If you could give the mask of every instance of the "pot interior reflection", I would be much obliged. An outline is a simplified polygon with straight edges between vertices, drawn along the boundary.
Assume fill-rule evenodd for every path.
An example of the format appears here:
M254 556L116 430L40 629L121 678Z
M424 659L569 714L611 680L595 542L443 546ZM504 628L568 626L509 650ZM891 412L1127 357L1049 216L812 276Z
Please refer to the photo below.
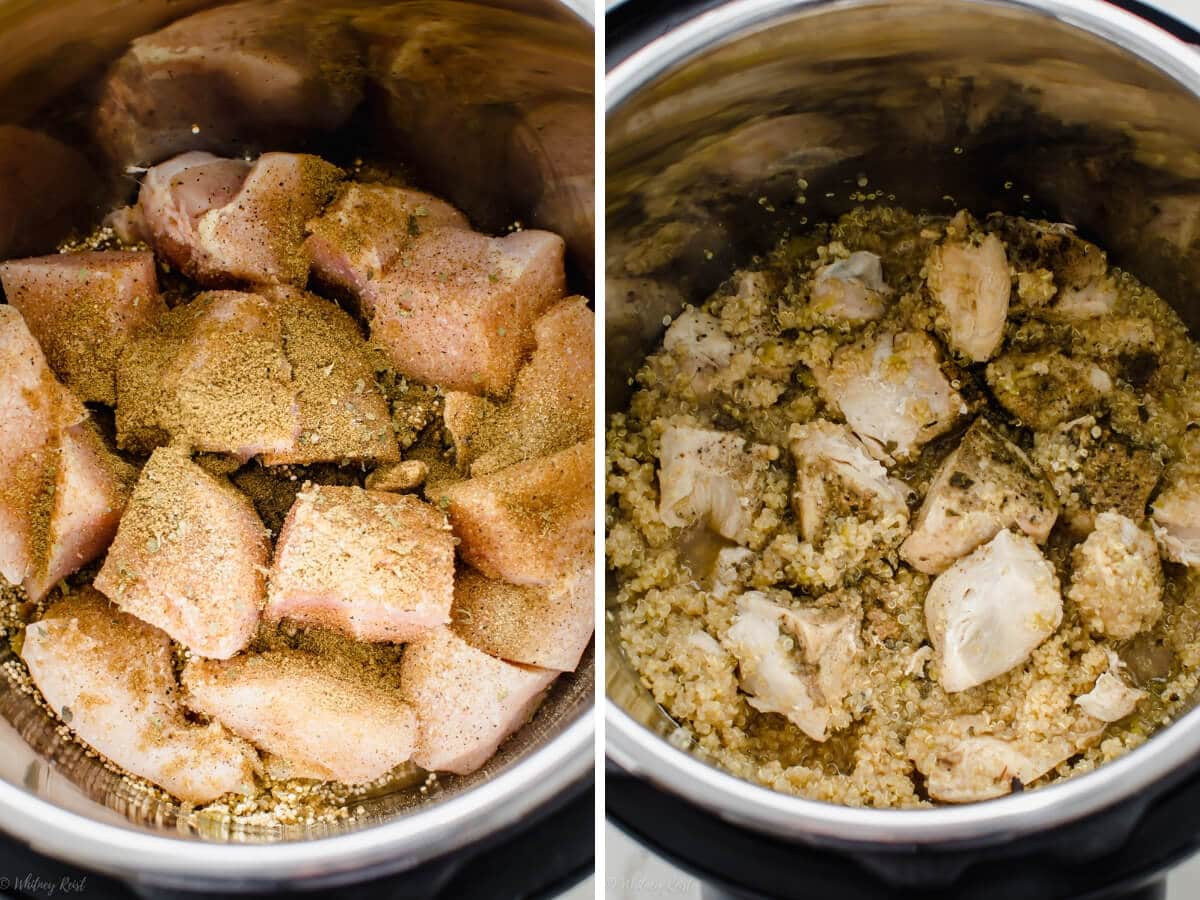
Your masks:
M276 150L312 152L349 166L359 161L402 173L420 187L446 197L465 211L477 229L499 233L516 221L560 232L568 242L573 291L590 296L593 240L593 39L590 25L557 0L521 0L490 5L442 0L324 3L307 0L248 0L237 8L252 11L255 41L281 55L296 54L333 74L322 90L276 83L250 66L222 71L181 63L173 86L127 81L117 93L105 85L107 73L132 40L200 10L224 5L203 0L17 2L0 9L0 30L5 48L0 74L0 259L51 252L62 239L97 226L107 211L134 198L140 170L182 150L205 150L234 156ZM158 795L143 795L75 743L60 740L54 720L6 678L0 681L0 777L61 807L100 821L134 824L148 830L234 842L304 839L347 833L427 808L519 766L531 751L550 743L591 712L593 667L590 649L577 672L560 677L540 711L484 768L468 776L439 778L428 790L412 785L355 800L366 812L345 822L267 827L237 824L217 815L197 816ZM17 666L6 642L0 665Z

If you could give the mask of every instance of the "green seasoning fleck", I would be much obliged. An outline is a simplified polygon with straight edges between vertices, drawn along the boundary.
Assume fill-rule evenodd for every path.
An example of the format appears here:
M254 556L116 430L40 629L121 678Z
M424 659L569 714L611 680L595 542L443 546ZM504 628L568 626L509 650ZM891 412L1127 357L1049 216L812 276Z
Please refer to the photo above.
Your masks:
M439 509L443 511L448 510L450 503L448 496L443 495L438 502Z
M69 724L73 721L73 712L69 707L64 705L61 710L60 715L63 722Z
M159 542L157 538L152 536L146 542L146 548L149 553L156 553L159 549Z
M419 224L415 215L410 215L408 218L407 231L410 236L417 236L421 233Z
M428 208L422 205L415 208L415 215L419 217L423 217L429 214Z

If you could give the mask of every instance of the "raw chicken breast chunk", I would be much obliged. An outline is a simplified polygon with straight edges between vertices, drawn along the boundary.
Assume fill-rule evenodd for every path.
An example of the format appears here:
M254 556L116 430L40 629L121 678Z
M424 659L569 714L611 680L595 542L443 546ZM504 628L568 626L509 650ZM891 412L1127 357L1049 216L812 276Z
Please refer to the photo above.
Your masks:
M117 398L115 384L117 359L134 334L167 310L158 292L153 254L143 251L101 251L59 254L0 263L0 280L8 302L19 310L44 351L51 367L81 400L113 404Z
M174 447L155 450L143 469L104 564L93 584L122 609L160 628L197 655L226 659L245 647L256 632L266 591L266 571L270 550L268 536L249 499L223 479L212 475L190 460L186 453Z
M860 637L861 605L831 604L798 608L778 603L760 591L750 591L738 597L736 615L721 644L738 660L741 687L748 693L747 703L760 711L782 714L813 740L826 741L832 731L849 724L850 717L843 703L860 671L861 641Z
M462 229L436 228L418 236L384 277L371 281L360 299L370 325L371 337L398 371L419 381L471 393L503 396L508 393L525 354L534 348L533 322L565 293L562 238L545 231L521 231L497 238Z
M304 244L306 223L329 202L343 174L340 169L312 155L267 152L251 164L239 159L223 159L204 152L189 152L153 167L145 173L138 199L142 233L158 253L190 277L207 286L225 286L243 283L288 283L302 286L307 281L310 259Z
M453 391L445 395L445 423L453 438L458 466L473 475L484 475L522 461L554 453L590 437L594 424L594 316L583 297L574 297L553 306L533 325L537 346L528 363L519 370L509 402L500 405L468 393Z
M62 431L49 458L54 472L46 518L42 518L43 505L31 510L35 520L33 565L23 584L29 597L36 600L46 595L57 583L104 553L115 535L136 475L135 469L110 451L90 422L85 421ZM46 530L43 541L38 525L44 521Z
M574 577L548 588L514 585L489 578L469 568L460 571L454 583L453 632L475 647L506 661L562 671L574 671L593 634L594 608L593 570L588 566Z
M261 294L228 291L208 292L170 311L128 348L118 368L117 432L121 446L144 453L173 439L183 441L199 451L228 453L243 460L259 454L266 465L328 461L398 461L399 455L387 404L375 382L371 355L353 320L332 303L292 288L274 287Z
M325 285L344 291L354 298L361 296L372 282L389 270L400 254L420 234L440 228L470 229L468 221L458 210L438 198L417 190L383 184L347 182L322 215L307 222L308 236L305 247L312 261L312 273Z
M269 299L253 294L225 291L201 294L190 303L176 307L131 345L123 356L117 370L117 436L121 448L144 453L175 439L200 451L229 453L243 459L266 452L285 452L294 446L301 427L298 400L292 381L292 367L284 351L282 325Z
M587 441L550 456L517 464L488 475L453 483L428 494L448 511L462 559L486 575L520 585L553 586L576 575L592 558L594 535L594 495L593 441Z
M31 600L40 600L58 581L103 553L114 535L127 498L133 469L106 448L78 400L54 378L38 345L18 311L8 304L0 307L0 471L0 575L13 585L22 585Z
M41 619L27 627L21 654L32 678L51 708L82 741L127 771L155 783L183 801L206 804L224 794L253 794L259 761L252 747L217 724L199 725L187 721L180 706L170 639L161 631L132 616L120 612L95 591L86 588L52 605Z
M1003 529L989 542L957 562L935 579L926 596L925 609L927 628L940 665L940 685L948 692L963 691L1003 674L1024 662L1032 651L1056 630L1062 619L1062 601L1054 569L1030 538Z
M266 451L260 456L263 465L308 464L325 461L390 463L399 461L400 453L387 402L375 381L375 361L354 320L336 305L310 293L281 285L264 290L280 320L282 347L291 370L291 381L296 397L300 430L291 449Z
M474 648L447 628L437 628L407 646L401 662L400 679L404 697L416 711L419 722L419 736L411 758L426 770L466 774L476 770L491 758L504 740L528 722L559 672L509 663Z
M829 367L814 370L822 397L839 411L875 456L885 462L913 456L921 445L950 429L958 417L967 412L967 405L942 372L940 354L936 343L924 333L904 332L899 334L885 333L843 348L836 353Z
M266 618L273 621L286 618L308 625L338 630L362 641L409 641L431 628L449 623L454 591L454 539L443 513L414 496L336 486L306 485L297 497L280 533L270 577Z
M659 448L659 512L663 522L672 527L686 526L699 521L721 536L743 544L749 539L750 527L762 504L759 488L771 455L771 448L758 445L747 447L744 439L735 434L673 424L664 430Z
M944 461L928 490L911 535L900 548L901 557L922 572L937 574L1005 528L1014 526L1040 544L1046 542L1058 514L1058 499L1051 484L1020 448L1008 440L985 419L978 418L967 431L955 451Z
M417 722L413 709L401 699L397 687L364 667L352 666L343 659L299 650L277 650L239 655L226 661L191 660L183 670L184 702L191 709L217 721L260 748L286 761L292 769L305 777L359 784L380 778L411 757L417 735Z
M1114 510L1096 516L1094 531L1072 551L1073 573L1067 596L1079 610L1083 621L1094 633L1125 640L1152 626L1162 614L1165 581L1154 538L1134 521Z

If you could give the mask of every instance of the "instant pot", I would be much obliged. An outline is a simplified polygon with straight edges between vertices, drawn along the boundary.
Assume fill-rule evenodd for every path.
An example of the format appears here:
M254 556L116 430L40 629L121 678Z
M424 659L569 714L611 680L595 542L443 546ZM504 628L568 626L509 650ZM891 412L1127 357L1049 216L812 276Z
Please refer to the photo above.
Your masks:
M627 1L608 16L606 260L607 409L617 411L628 401L630 378L662 335L664 318L704 299L733 269L770 248L781 232L832 219L860 203L888 203L948 214L963 207L1065 221L1108 250L1110 259L1158 290L1195 334L1200 323L1200 71L1199 34L1139 5L1086 0L749 0L668 5ZM848 808L781 794L735 778L711 764L641 686L610 627L606 654L607 815L629 833L702 879L713 896L808 898L1037 898L1162 896L1161 872L1200 846L1200 710L1193 710L1125 757L1080 777L982 803L917 810ZM647 243L670 250L647 255Z
M313 151L346 166L381 165L458 204L480 230L500 232L518 222L557 230L568 240L571 290L591 296L593 229L593 35L591 7L574 0L498 0L494 3L453 0L248 0L231 6L210 0L0 0L0 259L53 251L58 241L99 224L107 212L135 197L141 170L175 153L196 148L235 156L270 150ZM342 888L338 895L361 897L530 896L559 889L592 869L593 665L591 650L577 671L560 677L540 710L480 772L354 800L364 811L343 821L268 827L205 816L137 790L57 732L55 723L28 697L0 676L0 831L0 896L46 896L45 883L84 896L164 896L183 891L229 893ZM332 76L324 87L290 81L270 64L220 66L185 42L207 40L236 19L237 40L271 58L299 59ZM107 81L132 41L197 13L208 16L202 29L175 31L174 44L154 49L152 76L133 69L115 92ZM14 661L5 644L0 668Z

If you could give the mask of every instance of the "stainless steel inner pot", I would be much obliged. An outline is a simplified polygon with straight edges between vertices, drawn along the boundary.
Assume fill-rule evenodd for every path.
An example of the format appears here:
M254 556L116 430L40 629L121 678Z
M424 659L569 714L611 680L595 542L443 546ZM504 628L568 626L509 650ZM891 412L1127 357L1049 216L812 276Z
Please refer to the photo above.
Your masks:
M607 88L606 406L619 410L629 397L628 379L663 333L663 317L703 298L736 267L770 246L782 229L830 219L861 202L851 195L877 193L877 200L932 211L1004 211L1066 221L1110 251L1110 258L1156 288L1195 332L1200 312L1200 54L1170 35L1107 3L1091 0L736 0L697 16L636 51L610 71ZM1200 752L1200 710L1194 710L1127 756L1086 776L976 805L905 811L849 808L783 795L735 778L705 761L641 686L610 627L606 652L607 748L617 764L733 822L784 839L837 846L982 846L1077 819L1164 785L1187 770ZM642 242L654 235L675 254L648 255Z
M503 0L482 4L443 0L248 0L264 9L264 29L334 24L345 39L327 52L351 53L350 66L365 74L361 101L348 121L332 129L318 99L311 102L312 121L263 121L257 108L217 78L193 84L197 107L159 110L162 155L195 148L230 154L271 149L300 149L403 166L418 185L453 199L481 229L498 231L516 219L560 231L569 240L573 289L589 295L593 239L593 36L591 6L578 0ZM347 823L267 830L188 818L177 807L138 795L74 743L61 742L49 717L0 677L0 828L46 854L139 883L227 891L293 884L327 884L407 869L478 841L514 824L589 775L593 766L593 657L590 649L577 673L559 678L542 708L484 769L468 777L445 777L424 797L414 787L365 800L366 814ZM99 84L108 65L137 37L218 2L204 0L0 0L0 259L50 250L74 228L95 225L114 204L131 200L137 181L121 164L151 164L159 159L108 159L93 140ZM416 73L388 63L395 53L421 54L428 65ZM202 112L209 96L219 97L211 115L236 125L222 134ZM328 45L313 38L307 52L321 54Z

